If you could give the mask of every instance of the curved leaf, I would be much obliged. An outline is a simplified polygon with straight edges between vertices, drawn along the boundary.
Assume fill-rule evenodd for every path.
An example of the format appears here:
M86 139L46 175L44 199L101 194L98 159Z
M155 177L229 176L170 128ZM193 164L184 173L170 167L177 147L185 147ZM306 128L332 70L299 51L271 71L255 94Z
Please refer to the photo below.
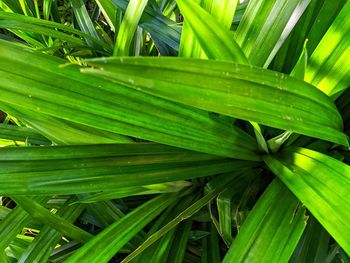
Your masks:
M81 74L76 66L66 67L58 67L65 61L18 47L5 41L0 41L0 74L1 78L0 87L1 95L0 100L16 109L16 105L27 110L34 116L44 114L75 123L106 131L199 151L241 159L254 160L262 159L255 153L256 147L254 139L237 127L233 126L230 118L226 119L214 116L208 112L185 106L143 93L94 77Z
M88 60L88 64L98 68L82 69L82 72L110 79L137 90L191 106L233 117L256 122L273 127L288 130L305 135L331 141L339 144L348 145L347 136L342 133L342 119L335 106L326 95L307 83L281 73L254 67L224 62L193 59L175 58L105 58Z

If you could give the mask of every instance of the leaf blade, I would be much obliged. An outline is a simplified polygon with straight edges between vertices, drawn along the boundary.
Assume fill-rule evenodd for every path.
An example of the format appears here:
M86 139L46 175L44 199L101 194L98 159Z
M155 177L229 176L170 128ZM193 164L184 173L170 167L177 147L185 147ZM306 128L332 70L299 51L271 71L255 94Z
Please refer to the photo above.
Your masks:
M345 198L349 196L350 182L350 167L328 156L308 149L293 147L285 150L283 155L278 158L267 156L263 159L269 167L283 182L305 205L315 217L343 248L349 255L350 251L350 243L347 237L350 236L350 228L348 224L350 217L348 212L350 208L350 204ZM285 156L286 152L289 156ZM317 169L313 168L317 165ZM332 213L332 217L328 216Z
M104 69L81 69L85 73L105 78L112 79L116 82L143 92L202 109L233 117L256 122L280 129L291 130L295 132L345 145L348 145L346 134L342 134L342 119L334 104L321 92L307 83L283 74L259 68L227 62L181 58L107 58L88 60L89 65ZM322 116L318 115L322 111Z

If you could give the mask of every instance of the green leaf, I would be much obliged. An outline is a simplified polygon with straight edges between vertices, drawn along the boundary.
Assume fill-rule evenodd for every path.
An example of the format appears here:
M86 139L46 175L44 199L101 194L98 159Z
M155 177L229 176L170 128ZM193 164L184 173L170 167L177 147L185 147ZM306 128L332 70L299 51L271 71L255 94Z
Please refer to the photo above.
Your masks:
M278 157L267 156L263 157L267 165L300 200L347 253L350 254L350 227L348 223L350 220L350 204L349 200L350 186L350 167L344 163L318 152L303 148L294 148L290 147L285 149Z
M235 34L235 38L237 42L241 47L249 61L253 65L267 67L279 49L310 2L310 0L297 0L293 1L285 0L250 0L242 19Z
M80 37L84 37L96 45L110 50L111 47L99 39L95 37L84 33L78 30L60 23L44 20L32 17L25 16L18 14L11 13L0 11L0 28L17 29L47 35L59 38L67 41L77 45L84 45L81 39L72 35L65 33L66 32L77 35Z
M166 262L168 259L168 250L174 240L173 239L177 226L177 225L169 231L163 234L154 242L151 243L151 245L147 244L147 248L143 251L137 257L132 260L133 263L140 263L149 261L154 262ZM139 245L143 246L143 243L147 237L149 237L158 231L177 216L180 213L191 205L198 200L199 196L199 192L195 192L178 199L176 203L166 209L162 215L153 223L151 227L148 231L146 236ZM137 250L135 248L133 251ZM137 248L138 250L141 248ZM157 259L154 257L158 257Z
M66 120L75 123L111 132L135 137L208 153L248 160L260 160L261 158L255 153L256 145L251 137L238 128L232 128L231 119L224 119L208 114L208 112L188 107L118 85L109 81L81 74L76 66L66 67L58 67L65 61L41 54L32 52L0 40L0 55L1 79L0 88L2 95L0 99L14 108L18 107L27 109L34 116L43 114Z
M287 141L292 134L292 132L288 130L284 132L269 140L268 141L268 147L271 151L272 153L276 153L280 148L285 141Z
M210 12L224 28L229 29L231 28L232 22L235 14L236 8L239 2L238 0L211 0L211 12Z
M178 198L175 195L163 194L148 201L131 212L105 229L92 239L65 261L66 263L80 262L88 257L90 263L96 262L97 263L107 262L139 231L159 214L168 206Z
M118 33L114 50L114 56L129 56L130 46L133 38L137 28L138 23L149 0L130 0L124 16Z
M107 21L108 25L110 26L112 31L115 32L117 15L117 9L113 3L109 0L96 0L96 2L98 5L103 15Z
M44 0L43 3L43 14L44 20L49 20L49 18L51 11L52 4L54 0Z
M214 224L210 223L203 223L203 227L207 230L209 235L205 236L201 241L201 263L220 263L221 261L220 252L220 248L218 242L218 235L215 228Z
M49 139L54 143L59 145L64 144L72 145L93 144L128 143L134 142L131 138L115 133L106 131L60 119L61 118L54 117L44 114L36 115L38 114L33 114L31 110L16 105L15 108L2 102L1 106L3 110L18 118L23 122L29 125Z
M276 70L286 73L291 72L299 57L306 39L308 40L307 50L309 54L312 54L318 44L337 15L340 11L346 0L327 1L323 0L317 0L315 1L311 1L307 8L278 52L274 60L273 67Z
M32 243L28 246L19 259L18 262L23 263L25 262L29 263L34 262L46 262L48 259L52 251L62 238L62 234L55 229L49 226L50 225L45 225L40 231L38 235L34 239ZM57 215L61 216L65 220L70 223L74 223L74 222L79 216L85 208L84 205L69 205L65 204L58 210ZM69 202L73 200L69 200Z
M168 55L175 54L178 49L178 47L180 40L180 33L181 31L174 21L171 20L162 15L161 12L153 9L149 6L146 6L144 11L141 17L139 26L143 28L148 31L156 43L157 47L162 55ZM111 2L122 11L125 12L128 4L128 0L104 0ZM162 48L164 44L166 48Z
M93 224L101 228L105 228L112 224L116 221L126 215L118 208L116 203L112 201L103 201L87 205L87 209L89 214L91 214L94 219L97 220L98 224L95 223ZM137 248L137 247L144 239L146 235L143 231L140 231L132 240L123 247L132 251Z
M39 147L17 148L0 148L0 161L2 169L0 180L4 183L0 184L0 195L21 195L72 194L116 190L125 187L134 187L208 176L254 166L256 163L226 159L215 156L192 152L161 145L146 143L136 144L98 145L74 146Z
M225 62L178 58L105 58L88 60L88 64L99 68L82 69L82 72L96 76L111 79L136 90L202 109L245 120L256 122L276 128L283 129L345 145L348 145L347 138L342 132L342 119L335 106L326 95L319 91L309 84L286 75L272 71L254 67Z
M298 199L276 178L265 191L249 214L229 249L222 263L235 262L272 262L287 263L299 241L306 225L305 221L306 219L304 208L299 207Z
M190 220L182 222L178 226L176 232L176 236L174 240L171 248L170 253L167 259L167 263L182 263L184 258L185 253L187 246L187 244L190 234L191 227L193 222Z
M178 0L177 2L180 9L184 16L186 22L191 29L196 38L209 59L232 61L243 64L247 64L248 63L244 54L239 46L234 40L232 35L229 31L222 28L222 27L216 19L194 2L189 0ZM207 42L209 38L211 41Z
M305 74L308 64L308 58L307 46L308 40L305 40L302 53L301 54L295 66L290 74L292 76L297 78L301 80L304 80L305 78Z
M10 197L32 217L38 220L43 223L52 227L59 231L63 234L76 240L80 242L86 242L94 236L76 226L59 216L50 212L44 207L37 202L30 198L27 197L15 196Z
M250 122L254 129L254 131L258 144L258 145L260 152L267 153L268 155L269 151L268 146L262 132L261 128L258 124L254 122Z
M113 191L103 191L100 193L94 194L86 198L81 199L77 202L82 203L89 203L99 201L115 199L122 198L130 196L139 195L146 195L164 193L178 192L185 187L190 187L191 183L187 181L177 181L173 182L168 182L160 184L146 185L144 186L126 187L114 189Z
M50 145L51 143L50 141L40 134L33 129L25 127L23 127L12 125L0 124L0 138L2 138L17 141L27 141L30 143L37 144Z
M81 0L72 0L71 3L74 14L81 31L88 35L90 35L92 39L100 40L100 36L98 34L85 6L85 1ZM89 40L91 39L86 39L87 43L92 46L95 44Z
M309 60L309 65L307 68L305 75L305 81L306 81L314 85L328 95L331 96L344 91L350 84L350 62L349 64L350 56L350 40L349 36L350 32L350 19L348 15L350 11L350 3L348 0L334 21L312 54Z
M190 206L184 210L168 223L160 229L151 235L134 251L125 258L121 263L127 263L129 262L155 242L175 227L184 220L189 218L197 212L209 202L213 199L222 191L226 188L229 183L233 181L235 183L241 185L248 179L247 173L235 173L230 176L228 174L224 176L218 176L208 183L205 195Z
M0 206L0 220L2 220L13 210L11 209L10 209L4 206Z
M308 221L308 223L303 236L300 240L298 245L289 263L310 263L325 262L329 245L330 236L327 232L317 221L313 216Z
M202 31L198 32L202 29L203 31L203 25L206 21L205 20L195 21L196 19L195 14L191 13L188 13L189 17L186 17L182 28L180 46L179 55L183 57L203 58L207 58L207 57L196 38L196 33L201 38ZM224 0L219 1L215 0L207 0L205 1L199 1L201 5L205 10L209 12L214 19L212 19L211 17L211 22L215 23L212 20L216 20L216 26L216 30L223 30L221 29L229 30L235 13L236 7L238 1ZM206 45L206 49L210 48L214 48L213 45ZM190 2L190 5L193 5L193 2ZM191 24L194 28L192 31ZM187 4L184 8L188 8ZM198 9L200 7L193 7ZM209 34L208 32L205 34ZM237 52L239 53L239 49Z
M12 210L8 214L4 219L0 221L0 251L4 251L5 249L22 229L28 224L31 218L31 217L25 210L20 207L17 207ZM47 197L36 197L36 200L41 203L45 203L48 199Z

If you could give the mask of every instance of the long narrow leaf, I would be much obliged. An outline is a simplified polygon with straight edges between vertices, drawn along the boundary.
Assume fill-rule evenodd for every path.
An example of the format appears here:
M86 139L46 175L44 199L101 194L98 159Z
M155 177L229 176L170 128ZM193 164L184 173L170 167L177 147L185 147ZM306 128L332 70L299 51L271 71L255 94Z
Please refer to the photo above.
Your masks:
M94 236L91 234L68 222L68 221L57 215L49 212L47 209L34 200L27 197L16 196L11 198L29 214L36 219L56 229L65 235L71 237L77 241L82 242L86 242Z
M207 12L197 4L195 2L188 0L178 0L177 2L186 20L186 22L192 30L196 38L209 59L214 59L221 60L232 61L243 64L247 64L247 60L243 52L239 46L235 41L229 31L222 28L220 24ZM219 49L212 49L209 45L218 46L222 47ZM211 41L207 42L209 38Z
M222 263L237 262L257 262L261 263L266 262L287 263L299 241L306 225L305 208L298 208L298 199L277 179L275 179L260 198L249 215L242 226L240 231L233 242Z
M350 19L348 15L350 11L350 3L348 0L347 2L332 24L311 56L308 65L305 76L305 80L314 85L330 96L343 91L350 86L350 40L349 36L350 32Z
M130 46L138 25L139 21L144 10L149 0L130 0L129 3L119 30L114 50L114 56L129 56Z
M243 185L248 178L247 173L235 173L230 176L227 174L225 178L219 177L215 178L210 182L208 184L207 189L207 193L201 198L190 206L184 210L168 223L163 227L149 237L148 236L147 240L132 253L127 256L121 263L127 263L131 261L135 257L160 238L167 233L181 222L186 219L190 217L197 212L210 201L214 198L229 185L234 182L234 183L239 185Z
M326 95L307 83L280 73L253 67L225 62L177 58L104 58L89 60L89 64L100 69L81 69L85 73L110 79L140 91L199 108L242 119L256 122L273 127L283 129L345 145L349 145L346 137L342 132L342 121L338 111Z
M242 48L250 63L254 65L267 67L279 49L310 2L310 0L297 0L293 1L285 0L250 0L247 8L236 32L235 39Z
M5 195L30 195L86 193L90 192L109 191L123 187L133 187L163 183L212 175L237 170L251 166L251 162L238 161L207 155L155 144L140 144L81 146L35 147L27 148L0 148L0 161L2 168L0 179L3 183L0 186L0 194Z
M265 161L269 167L283 182L305 205L315 217L349 255L350 253L350 227L348 223L350 220L350 204L349 200L350 188L350 167L343 163L326 155L304 148L287 148L279 157L265 156Z
M59 65L66 62L42 54L30 52L1 40L0 51L1 80L0 87L2 95L0 99L16 109L16 105L30 110L33 115L42 113L62 119L107 131L172 145L194 150L249 160L260 160L259 156L255 153L256 145L251 137L238 128L232 125L231 119L224 119L211 115L204 111L188 107L118 85L101 79L80 74L78 68L74 66L59 69Z
M0 138L1 138L18 141L28 141L29 143L38 144L50 145L51 143L50 141L40 134L34 130L30 128L25 127L21 127L13 125L0 124Z
M67 263L80 262L88 257L90 263L94 262L99 263L108 262L114 255L117 252L138 232L148 223L153 219L175 200L178 198L176 196L164 194L154 198L140 206L116 222L105 229L94 238L92 239L81 248L73 255L66 260Z
M45 225L40 231L33 241L27 248L21 256L18 262L22 263L27 262L27 263L36 262L46 262L50 256L51 252L55 247L62 237L61 233L55 229L50 227L49 225ZM57 214L59 215L68 222L73 223L85 208L84 205L67 205L67 204L60 208Z

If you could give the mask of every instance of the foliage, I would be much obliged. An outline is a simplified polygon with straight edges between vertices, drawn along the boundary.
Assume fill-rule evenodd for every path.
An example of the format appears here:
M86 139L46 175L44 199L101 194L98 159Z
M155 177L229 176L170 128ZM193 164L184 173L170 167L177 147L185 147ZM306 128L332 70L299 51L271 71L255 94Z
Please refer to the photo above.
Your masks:
M348 138L349 133L350 37L350 2L346 0L249 0L23 0L0 0L0 151L0 262L191 262L283 262L350 262L350 158Z

